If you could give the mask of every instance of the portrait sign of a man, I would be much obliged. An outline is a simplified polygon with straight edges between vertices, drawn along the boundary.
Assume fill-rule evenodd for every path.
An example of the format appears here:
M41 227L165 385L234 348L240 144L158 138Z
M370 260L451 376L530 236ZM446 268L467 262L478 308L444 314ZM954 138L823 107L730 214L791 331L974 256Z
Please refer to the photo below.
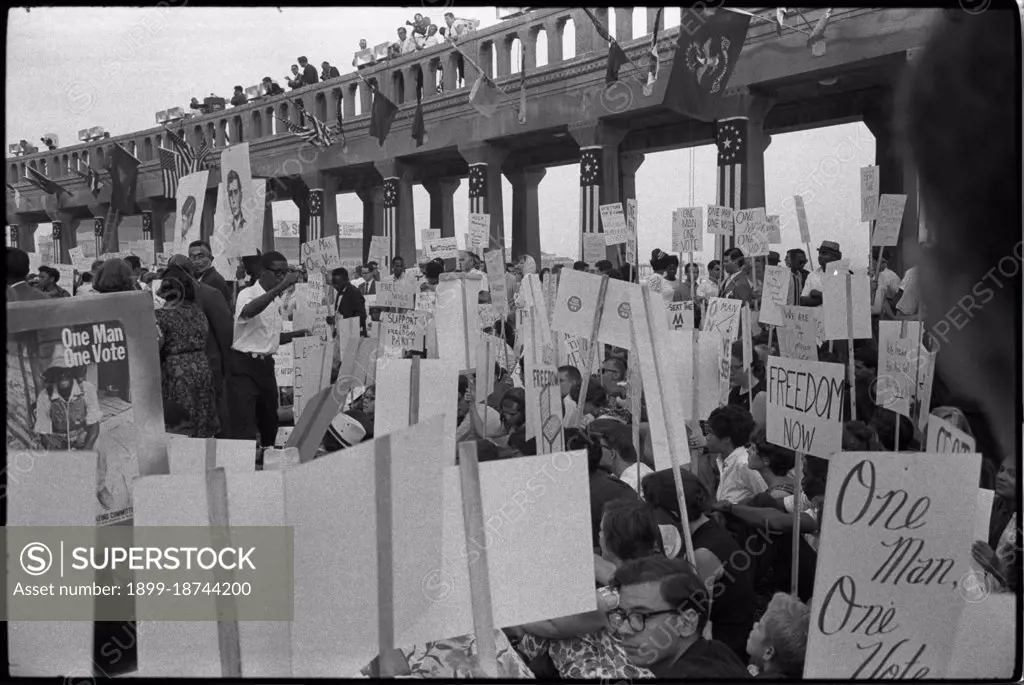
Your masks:
M199 236L192 237L191 230L197 206L195 197L190 195L185 200L182 207L180 216L181 220L181 243L187 245Z
M242 212L243 197L242 196L242 184L239 174L233 169L229 171L227 178L227 191L232 223L232 234L236 233L245 229L246 222Z

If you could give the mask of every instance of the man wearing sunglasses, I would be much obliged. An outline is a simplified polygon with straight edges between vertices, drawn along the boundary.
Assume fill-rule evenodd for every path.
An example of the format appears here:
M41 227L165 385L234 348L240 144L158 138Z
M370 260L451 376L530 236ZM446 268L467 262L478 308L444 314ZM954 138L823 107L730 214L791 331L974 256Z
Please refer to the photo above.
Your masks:
M739 679L749 677L744 665L728 646L718 641L702 638L709 614L708 593L685 559L669 559L657 554L627 562L616 570L611 587L618 592L618 607L607 614L610 628L619 636L631 661L649 669L659 678L686 679Z

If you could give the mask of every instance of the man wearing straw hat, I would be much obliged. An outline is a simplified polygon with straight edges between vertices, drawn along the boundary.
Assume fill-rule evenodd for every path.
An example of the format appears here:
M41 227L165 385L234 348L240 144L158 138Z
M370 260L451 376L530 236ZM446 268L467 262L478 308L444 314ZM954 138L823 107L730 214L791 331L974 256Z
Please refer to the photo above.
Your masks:
M818 251L818 258L819 268L808 274L805 279L803 289L801 293L801 304L805 306L822 306L822 293L825 271L827 264L843 259L839 244L833 241L822 241Z
M85 369L78 371L70 365L63 345L57 344L54 349L52 360L42 375L44 387L36 401L34 431L39 437L44 448L52 450L93 450L99 436L102 413L100 408L96 386L82 378Z

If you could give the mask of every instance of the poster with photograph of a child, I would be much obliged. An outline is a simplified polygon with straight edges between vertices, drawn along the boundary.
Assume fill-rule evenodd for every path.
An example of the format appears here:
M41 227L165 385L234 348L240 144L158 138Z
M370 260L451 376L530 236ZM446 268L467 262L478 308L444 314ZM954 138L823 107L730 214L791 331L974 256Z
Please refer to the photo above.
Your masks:
M113 293L83 300L59 299L8 304L7 349L7 463L22 452L39 453L46 451L95 451L97 455L96 519L99 526L132 519L132 482L137 476L168 473L167 457L162 438L164 429L157 331L150 293Z

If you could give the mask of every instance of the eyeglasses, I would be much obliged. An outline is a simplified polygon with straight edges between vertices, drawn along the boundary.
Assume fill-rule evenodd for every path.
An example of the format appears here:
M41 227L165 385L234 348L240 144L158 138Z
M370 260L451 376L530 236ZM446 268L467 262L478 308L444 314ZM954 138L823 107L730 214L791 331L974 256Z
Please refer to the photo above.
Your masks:
M610 625L613 630L618 631L627 623L632 630L637 632L645 630L647 619L656 616L666 614L676 614L678 610L672 609L645 613L635 612L627 612L622 609L615 609L607 613L608 620Z
M290 270L286 268L284 269L268 269L271 273L277 276L286 276Z

